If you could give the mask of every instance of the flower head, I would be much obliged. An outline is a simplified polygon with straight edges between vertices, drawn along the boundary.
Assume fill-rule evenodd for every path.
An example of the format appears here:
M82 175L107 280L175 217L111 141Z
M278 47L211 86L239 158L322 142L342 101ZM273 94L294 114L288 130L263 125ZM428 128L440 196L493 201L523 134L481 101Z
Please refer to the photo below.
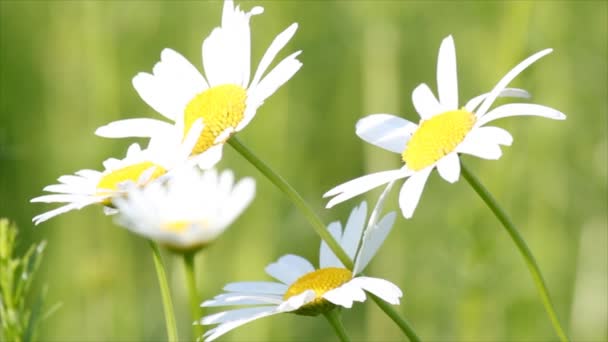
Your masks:
M104 170L100 171L85 169L77 171L74 175L65 175L58 178L60 184L48 185L42 190L55 193L34 198L30 202L59 203L68 203L60 207L37 216L33 218L33 222L37 225L51 218L69 211L82 208L92 204L104 204L107 214L116 212L111 207L113 197L125 195L125 184L133 183L137 186L143 186L158 178L163 177L179 166L188 163L188 157L197 137L200 133L202 126L200 120L193 125L185 140L174 135L163 135L151 137L148 147L143 151L136 142L129 146L125 158L121 159L109 158L103 162Z
M114 198L113 202L118 210L117 222L134 232L161 243L174 251L189 252L205 246L217 238L244 210L253 200L255 193L255 181L250 178L244 178L235 183L233 171L228 170L218 173L214 168L201 173L196 167L186 167L175 171L167 180L165 184L158 182L150 184L143 188L131 187L127 196Z
M490 107L498 96L528 98L529 94L522 89L505 88L516 76L533 63L553 50L547 49L530 56L507 73L489 93L480 95L468 101L463 107L459 107L455 49L453 38L449 36L443 40L439 52L437 70L438 100L424 82L414 89L412 96L413 104L421 119L418 124L390 114L374 114L359 120L356 126L356 134L366 141L377 146L400 155L405 165L400 169L375 173L352 180L329 190L323 197L333 197L327 204L328 208L386 183L403 178L408 178L400 190L399 203L404 217L411 218L418 203L425 184L432 170L436 168L442 178L451 183L457 182L460 174L460 162L458 154L468 154L485 159L499 159L502 154L500 145L510 145L513 139L507 130L497 127L485 125L491 121L509 116L530 115L559 120L565 119L565 115L557 110L537 104L519 103L505 104L490 110Z
M201 320L201 324L220 324L203 335L208 342L244 324L263 317L288 312L304 315L317 315L331 310L337 306L351 308L354 301L363 302L366 298L366 291L371 293L392 304L398 304L403 292L395 285L383 279L359 275L374 256L392 228L396 216L393 211L377 221L380 205L373 211L366 229L367 204L364 202L352 211L343 231L340 221L329 224L328 229L350 258L356 262L353 271L346 269L325 243L321 243L319 268L315 269L309 261L296 255L285 255L265 268L266 272L280 282L248 282L230 283L224 287L225 293L203 303L205 307L247 305L252 307L235 309L206 316Z
M234 6L232 0L226 0L224 4L221 24L204 41L202 47L203 66L205 77L182 55L172 49L164 49L161 54L161 61L154 66L153 73L140 73L133 78L133 85L143 100L172 122L150 119L130 119L113 122L98 129L95 134L105 137L113 138L128 137L147 137L158 132L171 132L175 130L174 122L182 129L184 135L196 120L202 119L204 127L192 151L192 156L202 163L201 167L212 167L221 157L223 143L233 134L241 130L249 124L264 101L297 72L302 64L297 58L301 51L297 51L285 58L266 74L267 69L281 49L289 42L297 29L297 24L293 24L277 36L264 54L252 79L250 69L250 17L263 13L263 7L256 6L250 12L245 12Z

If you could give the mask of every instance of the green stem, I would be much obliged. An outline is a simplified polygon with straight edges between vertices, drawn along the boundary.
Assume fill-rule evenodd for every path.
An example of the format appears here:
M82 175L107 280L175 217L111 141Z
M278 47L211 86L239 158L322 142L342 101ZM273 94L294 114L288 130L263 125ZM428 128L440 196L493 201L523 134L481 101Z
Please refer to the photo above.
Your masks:
M176 321L172 301L167 279L164 264L157 244L152 241L148 241L152 249L154 262L157 273L163 304L166 324L168 342L178 342L178 335L176 325Z
M408 337L411 342L420 342L420 338L416 334L407 321L397 313L391 305L378 297L370 293L369 295L379 307L381 309L397 324L404 334Z
M195 322L202 316L202 309L200 306L201 302L198 293L196 281L195 266L195 252L189 252L184 254L183 253L184 267L189 296L191 315L192 321ZM200 324L192 324L192 334L193 332L192 341L203 335L203 326Z
M234 135L229 140L229 144L242 155L271 181L276 186L289 197L292 202L296 205L308 220L322 240L326 242L329 247L340 260L349 270L353 270L353 262L340 246L327 229L325 225L295 189L261 160L248 148L239 141Z
M324 313L324 315L336 333L339 338L341 342L350 342L350 338L348 336L341 320L340 313L338 309L333 309L328 312Z
M569 341L560 324L552 302L545 282L542 276L541 271L531 251L511 220L493 197L477 178L470 171L465 165L462 165L462 174L467 181L482 199L502 224L522 255L529 270L541 297L544 306L550 319L554 329L560 340L563 342Z
M325 225L294 188L256 156L253 152L241 143L235 135L229 139L229 144L242 155L274 184L289 197L292 202L297 206L311 224L322 240L326 242L329 247L332 251L348 269L352 270L353 266L352 261L333 237L327 230ZM400 328L405 335L413 342L419 342L420 340L406 321L402 319L394 308L381 300L372 296L378 305Z

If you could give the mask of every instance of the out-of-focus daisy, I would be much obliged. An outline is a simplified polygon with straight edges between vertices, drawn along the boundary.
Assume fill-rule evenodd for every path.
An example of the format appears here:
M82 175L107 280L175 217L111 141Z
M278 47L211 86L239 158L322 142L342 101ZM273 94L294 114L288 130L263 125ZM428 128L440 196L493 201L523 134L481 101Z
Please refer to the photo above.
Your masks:
M321 244L319 269L315 269L309 261L296 255L286 255L266 267L265 271L280 282L248 282L230 283L224 287L225 293L203 303L204 307L248 305L253 307L235 309L206 316L200 322L205 325L220 324L204 334L205 340L210 341L244 324L263 317L289 312L302 315L316 315L327 312L337 306L351 308L354 301L363 302L366 298L366 290L391 304L398 304L402 293L398 287L387 280L359 275L371 260L391 230L396 217L395 212L391 212L375 223L379 212L378 205L373 212L366 230L366 221L367 207L364 203L353 209L343 232L340 222L333 222L327 228L350 258L355 260L355 269L351 271L346 269L325 243Z
M415 88L412 95L413 104L421 119L419 125L390 114L374 114L359 120L356 126L356 134L367 142L392 152L400 154L405 165L400 169L375 173L352 180L329 190L323 197L333 197L327 204L328 208L383 184L399 179L409 177L401 188L399 196L399 205L405 218L411 217L419 201L425 184L432 170L436 168L442 178L451 183L455 182L459 179L460 167L459 153L469 154L480 158L493 160L501 158L502 152L499 145L511 145L513 138L508 132L500 127L484 126L491 121L509 116L530 115L562 120L566 118L564 114L552 108L536 104L520 103L505 104L488 110L498 96L523 97L529 96L524 90L505 88L517 75L540 58L550 53L553 49L547 49L530 56L507 73L489 93L480 95L468 101L464 107L459 107L455 49L453 38L449 36L443 40L439 52L437 68L437 82L439 99L435 98L429 87L424 83Z
M69 211L83 208L92 204L104 204L107 213L114 212L110 207L112 197L121 196L125 193L124 185L131 182L138 186L142 186L166 174L173 169L188 162L190 152L202 128L201 120L198 120L193 126L186 139L169 135L161 135L152 137L147 148L143 151L137 143L130 145L124 159L109 158L103 162L104 170L100 171L86 169L80 170L71 175L65 175L58 178L59 184L49 185L42 190L55 193L34 198L30 202L59 203L67 203L59 208L44 213L33 218L33 222L37 225L51 218Z
M140 73L133 78L133 85L143 100L165 117L175 123L183 122L183 128L186 133L194 121L201 118L205 127L192 151L192 155L196 156L205 151L215 155L218 161L221 157L223 143L232 135L247 126L265 100L296 73L302 65L297 58L301 51L297 51L284 59L266 74L268 68L276 56L295 34L298 25L294 23L276 37L263 56L252 79L250 81L250 17L263 13L263 7L256 6L249 12L242 11L229 0L225 0L223 9L221 26L214 29L208 38L204 40L202 47L203 66L205 73L205 77L182 55L172 49L164 49L161 54L161 61L156 64L152 74ZM118 120L96 130L97 135L110 138L133 137L148 137L159 132L173 130L173 123L147 118Z
M142 188L131 186L126 197L114 197L113 202L118 210L117 222L134 232L161 243L171 249L182 252L189 252L203 247L214 240L236 219L253 200L255 193L255 181L251 178L244 178L235 183L233 171L226 170L219 174L214 168L201 173L196 167L186 167L176 171L167 179L166 184L155 182Z

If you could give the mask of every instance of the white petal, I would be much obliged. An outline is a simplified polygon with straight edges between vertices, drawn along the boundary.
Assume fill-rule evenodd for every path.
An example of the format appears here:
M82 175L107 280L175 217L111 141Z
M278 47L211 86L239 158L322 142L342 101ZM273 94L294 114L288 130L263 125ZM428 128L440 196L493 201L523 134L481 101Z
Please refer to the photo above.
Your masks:
M389 114L373 114L359 120L356 125L356 134L365 141L389 151L401 154L404 151L405 147L411 136L418 126L405 119Z
M403 294L401 290L394 284L386 280L378 278L364 277L357 277L353 279L352 278L351 283L353 283L365 290L373 294L387 302L391 304L396 305L400 303L400 299Z
M552 52L552 49L545 49L529 57L520 63L508 72L496 85L486 98L476 113L477 117L480 118L485 114L498 96L502 91L515 77L529 66L539 59Z
M89 199L92 197L90 195L72 194L51 194L49 195L45 195L34 198L29 201L35 203L63 203L76 202ZM100 202L104 199L100 199L99 202Z
M219 224L223 226L228 226L246 209L253 200L255 196L255 180L252 178L243 178L233 187L229 200L231 204L230 210L228 210L224 213L222 213Z
M366 298L365 292L356 284L352 283L349 281L339 287L329 291L322 296L329 301L337 305L347 308L351 308L354 301L364 302Z
M437 169L441 177L445 180L450 183L455 183L459 179L460 171L460 161L456 152L452 152L440 159L437 163Z
M458 90L457 69L455 48L453 38L451 35L442 41L439 51L437 70L437 81L439 101L442 106L453 109L458 108Z
M485 127L474 128L474 137L477 136L485 143L510 146L513 142L513 138L509 132L502 128L491 126L483 126ZM465 140L470 138L467 136Z
M497 160L503 155L499 145L493 141L497 138L488 135L485 131L478 129L473 129L467 136L462 143L460 143L456 149L456 152L468 154L484 159L493 160Z
M322 240L320 248L320 256L319 261L320 268L334 267L345 268L341 261L337 257L329 247L326 242ZM327 229L336 241L340 241L342 237L342 227L340 221L334 221L328 225Z
M165 134L169 130L173 129L173 125L160 120L145 118L137 118L135 119L128 119L115 121L103 126L99 127L95 132L96 135L107 138L141 137L152 137L152 136Z
M212 168L220 161L222 157L223 149L224 144L219 144L211 147L204 152L193 157L192 158L192 162L198 165L199 169L206 170Z
M228 293L219 295L210 300L205 301L201 305L201 307L229 306L240 305L266 305L273 304L277 305L283 303L282 296L268 295L247 295L236 293Z
M208 331L203 335L206 341L212 341L232 330L240 326L257 319L280 313L281 312L276 311L276 307L272 306L271 307L255 308L259 310L247 317L239 320L228 322L220 325Z
M514 103L500 106L492 110L479 119L476 125L481 126L491 121L505 117L516 116L538 116L556 120L562 120L566 119L566 115L559 111L546 106L536 104Z
M282 257L276 262L269 265L265 268L266 273L278 280L287 285L291 285L299 278L305 274L314 271L314 267L304 258L294 255L287 255Z
M352 260L356 259L354 258L359 246L365 225L367 214L367 204L364 200L360 205L356 207L352 210L345 227L340 244L342 248L350 258Z
M230 292L238 292L246 294L268 294L283 295L286 291L288 287L286 285L274 282L237 282L235 283L231 283L226 285L223 290Z
M262 77L265 72L278 53L289 41L295 33L298 27L298 23L293 23L276 37L271 44L264 54L258 66L254 77L250 85L250 88L256 88Z
M222 323L244 319L254 316L261 312L265 312L271 308L273 309L277 307L273 305L274 306L254 307L246 308L231 310L226 311L206 316L201 320L201 324L208 325Z
M375 255L392 229L396 218L396 212L390 212L381 219L377 224L370 228L367 231L354 267L353 272L354 275L361 273L366 267Z
M33 223L37 225L50 219L61 214L65 213L69 211L80 209L79 207L80 205L76 203L70 203L68 204L55 209L36 216L32 219Z
M385 184L397 179L404 178L412 173L404 167L400 169L375 173L360 177L337 186L325 193L322 197L327 197L336 196L327 203L326 208L330 208L337 204L345 201L358 195L368 191L383 184Z
M286 82L301 68L302 64L297 58L301 51L297 51L284 59L261 80L254 88L250 86L248 94L253 98L254 105L259 106L280 87Z
M517 88L504 88L498 95L498 97L506 97L523 98L527 99L531 97L530 93L525 90ZM465 104L465 109L470 112L473 113L481 103L490 93L486 93L477 96L468 101L466 105Z
M412 94L412 98L413 104L416 110L420 116L422 120L430 119L432 117L445 111L446 108L440 104L433 94L428 85L423 83L415 88Z
M71 184L56 184L52 185L49 185L43 188L43 191L58 193L78 195L86 195L90 194L90 190L86 187L70 185Z
M177 115L182 115L188 102L192 100L195 96L208 88L208 86L201 74L190 62L177 52L171 49L164 49L161 53L161 61L154 65L153 74L144 73L140 73L134 77L132 82L134 87L145 102L158 112L171 120L176 120Z
M405 218L411 218L416 208L429 175L433 168L428 166L427 168L415 173L407 180L405 182L400 191L399 198L399 203L402 213Z
M316 295L313 290L307 290L297 295L291 297L278 306L277 310L281 312L290 312L298 309L305 304L310 302L315 299Z

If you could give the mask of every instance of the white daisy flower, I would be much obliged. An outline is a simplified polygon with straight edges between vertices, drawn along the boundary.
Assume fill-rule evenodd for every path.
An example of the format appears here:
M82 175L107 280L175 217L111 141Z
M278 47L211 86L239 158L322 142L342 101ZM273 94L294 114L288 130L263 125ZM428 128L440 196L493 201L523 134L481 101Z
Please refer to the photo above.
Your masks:
M174 172L165 184L155 182L141 188L131 186L126 197L114 197L113 202L118 210L117 222L132 231L162 244L173 250L187 252L201 248L213 241L236 219L253 200L255 193L255 181L251 178L243 178L235 184L233 171L226 170L219 174L214 168L201 173L197 167L184 167Z
M351 259L355 260L355 267L353 271L347 270L325 243L321 243L319 269L315 269L309 261L297 255L286 255L266 267L265 271L280 282L246 282L230 283L224 287L225 293L203 303L203 307L248 305L253 307L235 309L206 316L199 322L205 325L220 324L204 334L205 341L211 341L244 324L260 318L281 313L293 313L303 315L317 315L331 310L337 306L351 308L354 301L363 302L366 298L366 291L391 304L399 304L402 293L398 287L387 280L359 275L362 270L367 266L391 230L396 216L395 212L389 213L376 223L376 218L379 212L378 206L372 213L368 229L364 229L367 211L366 202L353 209L343 232L340 222L333 222L327 228Z
M33 218L33 222L37 225L55 216L93 204L102 204L107 214L116 212L110 207L112 197L121 196L125 193L124 185L133 181L137 186L142 186L166 174L178 166L188 163L188 159L190 152L202 130L202 123L199 119L193 126L183 142L181 136L162 135L152 137L147 148L143 151L137 143L130 145L125 158L121 159L109 158L103 162L104 170L100 171L85 169L78 171L73 175L65 175L58 178L59 184L49 185L42 190L55 193L32 198L31 202L56 203L68 203L58 208L47 212Z
M135 137L148 137L159 132L174 130L173 124L182 122L183 132L187 132L195 120L202 118L205 127L192 151L192 155L196 156L205 151L209 152L205 161L207 165L215 164L208 160L220 161L223 143L233 134L245 128L254 117L258 108L271 95L300 69L302 63L296 58L302 51L297 51L284 59L266 74L268 68L276 56L295 34L298 25L294 23L276 37L263 56L252 79L250 81L250 17L263 13L263 7L256 6L249 12L242 11L229 0L224 2L221 26L214 29L202 45L203 68L205 72L205 77L182 55L171 49L164 49L161 54L161 61L155 65L152 74L140 73L133 78L133 85L142 99L171 122L145 118L120 120L101 127L96 131L97 135L110 138Z
M368 116L358 121L356 127L356 134L367 142L392 152L400 154L405 165L400 169L375 173L352 180L329 190L323 197L334 197L327 203L327 209L383 184L402 178L408 178L400 190L399 204L405 218L411 218L421 196L425 184L432 170L436 168L442 178L451 183L457 182L460 174L460 164L459 153L469 154L480 158L495 160L502 156L500 145L511 145L513 138L508 132L502 128L484 125L494 120L510 116L533 115L562 121L567 117L557 110L537 104L519 103L505 104L489 110L496 98L501 96L518 97L530 97L524 90L505 88L517 75L540 58L552 52L552 49L547 49L530 56L507 73L489 93L480 95L468 101L464 107L459 107L455 49L452 35L443 40L439 52L437 70L438 100L426 84L421 84L413 91L412 98L413 104L421 119L418 125L402 118L389 114L376 114Z

